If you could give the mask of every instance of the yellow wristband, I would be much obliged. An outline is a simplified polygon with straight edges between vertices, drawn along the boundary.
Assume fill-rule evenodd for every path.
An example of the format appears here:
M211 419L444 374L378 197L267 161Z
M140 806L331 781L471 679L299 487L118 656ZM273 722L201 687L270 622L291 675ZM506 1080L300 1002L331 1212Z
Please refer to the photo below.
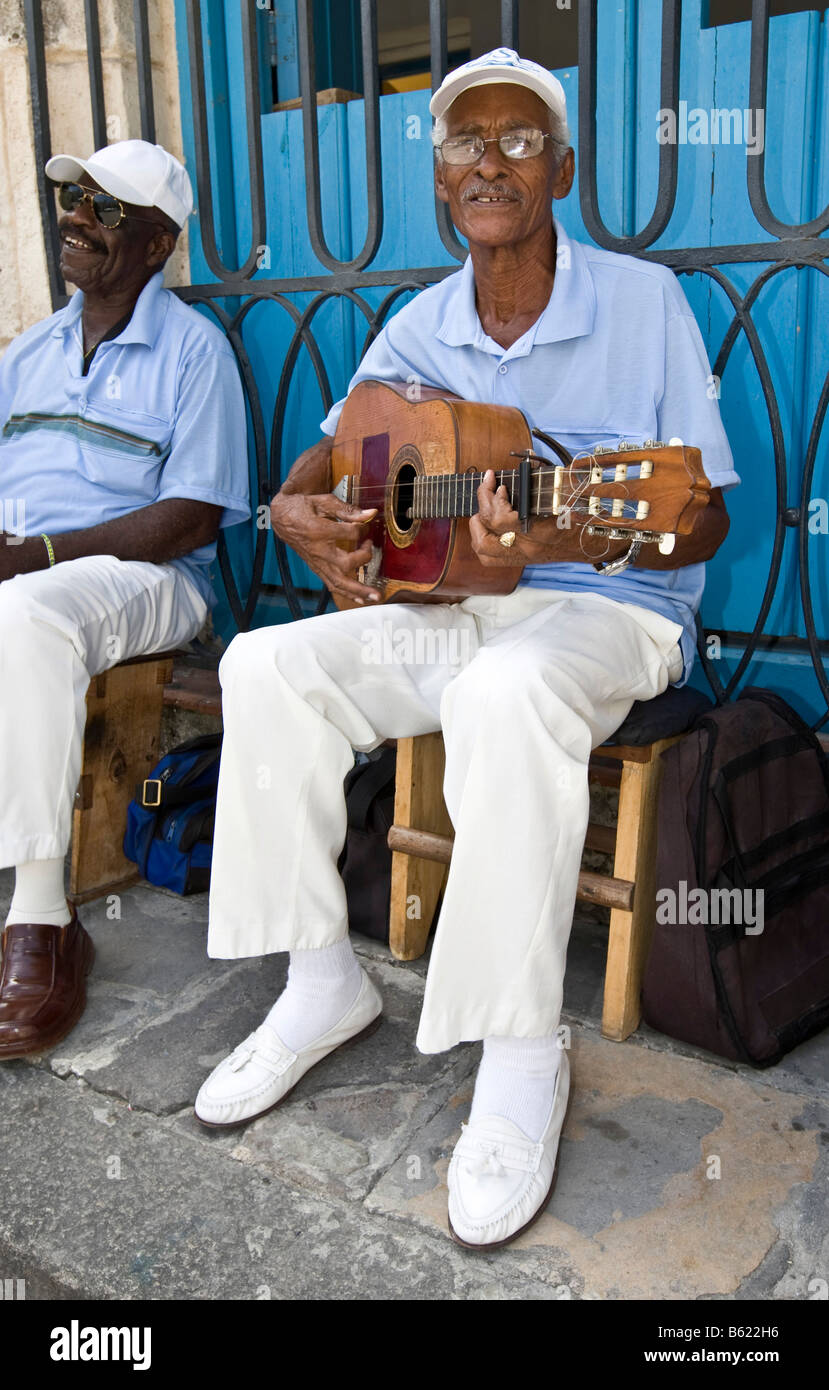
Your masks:
M45 533L41 533L41 537L45 544L48 554L50 568L56 564L56 559L55 554L51 540Z

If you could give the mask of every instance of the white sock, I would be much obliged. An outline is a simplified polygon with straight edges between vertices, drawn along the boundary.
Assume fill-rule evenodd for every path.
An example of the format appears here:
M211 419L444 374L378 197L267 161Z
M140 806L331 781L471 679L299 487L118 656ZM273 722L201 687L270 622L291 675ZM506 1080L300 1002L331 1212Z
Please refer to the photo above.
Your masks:
M483 1054L477 1075L470 1116L470 1124L490 1114L513 1121L534 1143L540 1140L549 1122L560 1058L559 1038L553 1036L531 1038L489 1037L484 1040Z
M338 1023L355 1001L361 985L361 970L348 936L340 941L325 948L291 951L288 978L285 988L266 1018L265 1023L289 1049L295 1052L306 1046Z
M57 926L64 926L71 920L71 913L66 899L64 885L64 858L35 861L16 866L15 888L5 925L33 923Z

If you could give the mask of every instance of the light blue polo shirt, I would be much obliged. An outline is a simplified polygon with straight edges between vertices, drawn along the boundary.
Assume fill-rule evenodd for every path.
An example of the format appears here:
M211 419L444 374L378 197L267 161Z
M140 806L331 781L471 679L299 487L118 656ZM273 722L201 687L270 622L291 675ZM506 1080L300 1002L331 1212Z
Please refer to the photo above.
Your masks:
M159 271L142 290L128 324L116 337L99 345L86 377L82 376L82 292L76 292L66 307L27 330L11 343L0 364L0 495L6 527L28 535L55 534L88 528L168 498L196 499L223 507L221 526L234 525L250 516L245 407L239 374L231 348L220 330L163 286ZM208 603L213 599L208 570L217 550L214 542L171 562L191 577Z
M415 381L449 391L468 399L520 408L531 426L552 435L573 454L601 445L677 437L701 450L703 467L713 487L727 489L739 483L710 376L710 368L698 326L676 276L667 267L572 241L556 218L557 265L552 294L542 315L508 350L485 334L477 314L471 256L456 273L422 292L391 319L366 352L348 390L362 380ZM705 565L700 563L665 572L632 567L610 578L599 576L589 563L555 563L525 567L519 583L573 592L589 591L654 610L682 626L681 647L685 667L679 685L687 681L695 655L695 616L704 590ZM342 403L335 404L320 427L326 434L334 434ZM536 452L554 458L551 452L535 440Z

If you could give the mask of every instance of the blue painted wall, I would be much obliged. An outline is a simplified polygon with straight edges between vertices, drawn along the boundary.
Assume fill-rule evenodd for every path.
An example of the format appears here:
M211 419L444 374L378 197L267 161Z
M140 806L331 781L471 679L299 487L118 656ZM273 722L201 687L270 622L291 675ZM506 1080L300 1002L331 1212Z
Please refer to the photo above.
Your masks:
M629 234L648 222L656 195L661 6L656 0L599 8L599 197L603 220L614 233ZM760 382L745 335L740 333L722 377L720 406L743 485L727 497L733 525L726 546L710 564L702 614L707 628L752 629L769 571L775 509L775 488L771 431ZM800 222L815 216L829 200L828 16L809 12L771 19L765 171L770 206L782 220ZM790 506L797 505L809 429L829 363L827 278L814 268L780 272L762 291L753 314L774 385L786 447ZM381 97L384 234L371 270L455 264L440 241L434 219L427 91ZM203 6L213 140L214 207L224 260L237 265L251 245L239 5L211 0ZM681 144L677 201L668 232L652 250L771 241L756 221L747 194L745 145ZM267 279L325 273L311 250L307 233L301 111L263 113L261 120L267 208L268 264L258 273ZM315 439L330 398L342 396L365 343L366 321L352 303L329 299L315 315L314 328L328 375L327 389L320 389L304 347L288 399L282 450L282 472ZM346 260L362 246L366 228L363 102L318 107L324 226L330 247ZM748 107L749 24L701 28L701 0L683 5L680 95L692 109ZM270 426L282 362L294 330L285 308L263 301L247 317L244 335ZM754 660L745 680L777 688L813 719L826 709L808 659L764 654ZM733 314L727 296L709 277L681 277L713 363ZM766 633L803 636L795 533L790 531ZM829 632L829 536L811 537L811 571L818 634ZM192 166L192 123L183 0L176 0L185 148ZM576 190L556 210L571 235L586 241ZM191 279L198 284L212 279L203 258L196 216L191 225ZM240 527L232 545L234 565L243 584L250 565L251 537ZM765 266L723 265L725 275L742 294ZM577 124L578 69L559 70L573 127ZM811 495L829 497L826 430ZM365 290L361 298L373 308L389 293L387 288ZM271 622L282 614L262 604L255 622ZM215 615L218 629L230 636L227 605ZM737 655L724 651L719 670L724 681ZM295 579L311 586L315 578L294 560ZM265 581L279 583L274 558L269 553ZM304 309L314 296L292 294L291 302ZM279 3L280 24L287 33L284 7ZM706 688L699 666L694 683Z

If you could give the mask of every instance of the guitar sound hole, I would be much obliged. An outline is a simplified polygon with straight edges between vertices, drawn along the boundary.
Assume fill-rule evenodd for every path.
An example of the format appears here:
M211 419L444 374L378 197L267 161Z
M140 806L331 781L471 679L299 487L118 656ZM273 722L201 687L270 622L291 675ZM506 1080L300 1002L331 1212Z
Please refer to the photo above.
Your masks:
M416 470L412 464L404 463L400 468L394 481L392 504L392 510L394 521L399 531L404 533L412 529L414 521L412 512L414 501L414 480L418 475Z

